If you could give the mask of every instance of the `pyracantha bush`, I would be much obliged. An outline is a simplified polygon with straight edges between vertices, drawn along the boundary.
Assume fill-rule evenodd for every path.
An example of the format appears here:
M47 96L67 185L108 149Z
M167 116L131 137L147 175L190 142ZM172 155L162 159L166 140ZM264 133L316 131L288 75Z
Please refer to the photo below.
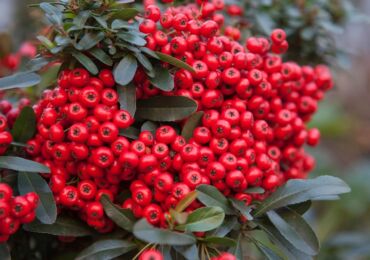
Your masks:
M317 128L308 129L307 124L317 109L317 104L334 84L327 66L301 66L291 61L283 61L279 55L289 50L285 32L280 29L273 30L269 38L251 37L240 44L237 29L224 26L224 17L218 12L224 9L223 1L199 1L195 4L160 9L156 4L145 2L143 16L134 14L128 21L110 20L109 5L110 1L95 3L86 2L84 7L94 10L94 16L85 18L76 1L61 1L68 21L67 37L56 18L50 12L57 15L60 10L52 5L41 5L50 21L57 24L55 43L45 38L40 38L48 48L44 55L59 58L64 65L55 87L44 91L39 101L33 106L37 132L27 143L25 150L31 159L48 167L51 174L41 174L48 182L60 215L77 216L100 233L109 233L118 227L132 232L134 237L148 243L141 247L139 259L167 259L166 254L155 249L157 244L180 246L199 244L199 255L203 258L222 259L236 259L231 253L223 253L207 244L231 245L235 248L234 238L242 236L249 230L265 227L266 211L272 224L277 225L273 209L344 192L346 188L321 194L311 193L304 198L298 196L285 204L271 205L273 195L285 192L284 188L274 191L291 179L304 179L314 167L316 161L304 151L304 144L316 146L321 138ZM315 255L316 245L312 248L296 249L306 255ZM279 214L292 214L301 221L300 214L284 209ZM95 27L105 29L93 36L89 30ZM63 241L69 240L65 231L57 233ZM79 35L78 26L87 28L84 36ZM126 246L132 250L137 247L131 239ZM26 230L37 231L40 227L29 225ZM175 247L186 258L190 259L185 250ZM216 231L228 222L226 231ZM322 186L334 180L322 179ZM259 222L252 222L253 217L262 217ZM155 232L153 237L142 231ZM75 29L68 18L77 24ZM240 254L231 250L239 259ZM98 241L102 246L107 241ZM256 241L246 235L250 241Z

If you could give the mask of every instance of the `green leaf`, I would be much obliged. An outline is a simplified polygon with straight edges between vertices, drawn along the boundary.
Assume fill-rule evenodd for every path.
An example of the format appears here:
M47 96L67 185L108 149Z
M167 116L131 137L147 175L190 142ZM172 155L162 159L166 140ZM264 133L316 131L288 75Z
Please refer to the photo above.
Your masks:
M128 43L130 43L137 46L145 46L147 42L146 41L144 38L132 32L121 32L117 34L117 35L120 39Z
M176 229L181 231L198 232L203 232L215 229L219 227L223 223L225 216L223 209L219 207L202 207L204 208L199 208L195 210L189 215L185 224L177 226Z
M18 189L21 195L24 195L30 192L36 192L39 196L39 202L38 206L36 210L36 216L42 223L47 224L52 224L56 221L57 215L57 209L53 194L47 182L39 175L34 173L30 173L20 172L18 175Z
M82 11L80 12L79 12L77 17L74 18L73 23L77 28L83 28L83 27L90 16L91 15L90 11Z
M93 15L93 17L99 24L100 25L104 28L107 29L108 27L106 19L106 17L99 16L97 15Z
M174 221L178 224L185 224L187 220L189 213L185 212L178 212L174 210L171 208L169 211L170 214Z
M193 115L188 118L184 126L183 127L181 134L188 142L193 135L193 133L194 129L200 125L204 112L202 111L200 111L193 114Z
M106 195L103 195L100 201L102 204L104 208L104 210L108 217L112 220L120 227L128 231L132 231L133 226L135 222L135 218L131 210L127 209L124 209L116 205L112 202L110 200Z
M161 61L166 62L178 68L181 68L187 70L191 72L195 72L193 68L191 66L184 62L172 56L156 51L158 52L155 52L157 56L158 56Z
M149 121L147 121L143 123L141 127L141 132L145 131L149 131L153 134L155 134L156 131L159 126L160 125L155 122Z
M35 221L29 224L24 225L23 227L26 231L38 233L49 234L57 236L65 236L80 237L93 235L95 234L94 230L90 229L86 224L78 220L74 217L68 217L58 216L57 220L53 224L49 225L48 224L44 224L38 221Z
M197 191L195 190L191 192L190 192L183 198L179 201L175 209L175 211L180 212L182 212L189 206L197 199Z
M80 63L91 73L94 75L98 74L98 69L94 62L87 56L84 54L80 52L72 52L72 56Z
M242 260L244 259L243 255L242 242L242 234L239 234L236 241L236 246L229 248L228 252L234 255L238 260Z
M277 212L273 211L270 211L266 213L268 217L271 222L282 235L297 249L309 255L316 255L319 251L319 242L314 232L307 222L297 213L290 209L285 209Z
M238 244L237 243L234 239L226 237L207 237L203 239L202 238L202 242L204 242L208 244L213 244L230 247L234 247Z
M16 120L11 131L12 137L13 135L13 139L17 142L25 143L26 142L33 137L36 127L36 116L33 109L30 107L26 106L21 110L20 114Z
M159 57L156 53L156 52L146 47L140 47L140 50L143 52L156 59L159 59Z
M265 193L265 190L261 187L250 187L252 188L248 188L246 191L245 189L245 193L254 194L261 194Z
M0 78L0 90L5 90L17 88L25 88L29 87L34 86L40 83L41 79L41 78L38 74L31 72L23 72L21 73L17 73L6 77Z
M236 209L248 220L250 221L254 219L253 218L251 214L252 208L252 207L246 205L243 201L237 200L233 198L231 198L229 199L231 203L234 207Z
M208 185L201 185L196 188L196 189L198 193L198 200L202 202L204 205L209 206L216 206L220 207L224 210L225 214L230 215L234 214L235 212L230 206L230 204L226 197L216 188L214 186Z
M270 221L264 220L259 220L254 222L259 226L260 229L266 233L274 244L285 254L288 259L312 260L312 256L310 256L298 250L287 240L280 233Z
M126 8L122 9L112 13L111 19L115 19L128 20L132 19L140 12L137 9L133 8Z
M267 260L282 260L282 258L271 249L269 248L265 245L256 241L254 243L261 253L265 256Z
M322 196L332 196L341 194L346 193L350 191L348 185L338 178L330 176L321 176L314 179L306 180L289 180L285 185L281 187L276 191L268 198L260 204L254 212L254 216L259 216L268 211L274 209L283 207L288 205L300 203L309 200L322 200Z
M176 232L166 229L162 229L154 227L148 223L145 219L142 219L136 223L133 229L133 233L135 237L139 239L149 243L153 243L163 245L182 246L195 244L196 240L194 236L189 234Z
M195 101L189 98L181 96L156 96L143 100L139 100L137 104L137 108L136 115L138 118L155 121L166 121L168 122L181 120L189 116L197 110L197 105Z
M113 61L109 55L105 53L102 49L98 48L94 48L89 51L89 52L92 56L104 64L108 66L112 66L113 65Z
M293 210L301 215L305 214L310 208L312 204L312 202L310 201L306 201L301 203L291 205L287 208L289 208Z
M155 66L154 68L154 72L155 76L153 78L149 78L150 82L156 87L164 91L172 91L174 88L174 78L167 69L160 66Z
M193 245L187 246L174 246L173 248L186 259L189 260L199 260L198 251L198 249L196 245L194 243Z
M136 112L136 87L130 84L127 86L119 86L117 89L119 95L120 109L123 109L129 112L132 117L134 117Z
M46 37L41 35L40 35L36 37L42 44L45 47L50 50L51 49L55 47L55 44Z
M5 260L11 260L11 257L9 248L7 244L5 243L0 243L0 259Z
M50 169L44 165L30 160L24 159L20 157L10 156L0 156L0 168L13 170L18 171L30 172L41 173L50 173Z
M103 32L100 32L96 34L94 33L85 33L81 40L77 43L76 48L79 50L88 50L95 46L101 41L104 39L105 35Z
M131 82L135 75L137 68L138 67L136 58L131 55L132 54L127 54L119 63L114 69L113 73L116 82L121 85L124 86Z
M49 19L52 18L52 22L53 20L56 24L61 25L62 23L62 17L63 19L62 13L58 8L54 6L49 3L42 3L41 2L40 7L47 15Z
M120 129L119 135L122 136L135 140L139 138L140 132L140 130L134 127L130 127L126 129Z
M44 89L53 85L56 81L57 80L61 65L60 64L56 64L46 68L44 71L40 72L41 80L41 81L37 86L37 88L42 89Z
M111 29L115 30L118 29L126 28L127 29L133 28L133 25L129 23L126 21L121 20L117 19L113 21L111 25Z
M138 246L134 243L129 241L123 240L113 239L104 240L98 241L94 243L85 249L77 256L76 260L103 260L113 259L130 251L134 250Z
M150 61L146 56L139 52L135 52L134 54L141 65L148 71L153 71L153 66Z
M238 224L238 220L236 216L227 216L224 221L222 225L215 230L207 233L209 236L214 237L224 237L230 233Z

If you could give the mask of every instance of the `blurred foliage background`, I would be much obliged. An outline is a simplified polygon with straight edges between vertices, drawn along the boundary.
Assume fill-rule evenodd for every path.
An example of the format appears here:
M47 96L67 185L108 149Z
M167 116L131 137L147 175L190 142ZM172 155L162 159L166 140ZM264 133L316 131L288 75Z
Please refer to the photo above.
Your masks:
M322 250L317 259L370 259L370 112L370 21L370 0L347 1L347 0L225 0L230 4L237 4L243 7L243 17L231 17L229 22L241 29L244 36L269 34L272 28L279 27L286 29L291 47L285 58L302 63L314 64L323 63L330 65L335 76L336 86L320 106L319 112L311 123L322 130L322 141L320 146L311 151L317 159L317 168L311 175L331 174L342 178L352 187L352 192L339 201L318 204L305 215L316 229L322 244ZM35 8L28 8L28 4L36 3L38 0L0 0L0 55L5 52L16 51L23 41L34 40L35 35L42 30L41 13ZM49 85L57 70L45 74L42 88Z

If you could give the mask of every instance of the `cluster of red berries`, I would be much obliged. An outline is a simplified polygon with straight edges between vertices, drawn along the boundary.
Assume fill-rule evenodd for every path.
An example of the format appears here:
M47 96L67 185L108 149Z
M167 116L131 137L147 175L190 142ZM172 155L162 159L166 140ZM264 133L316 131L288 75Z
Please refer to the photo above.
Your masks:
M138 259L141 260L164 260L164 258L163 254L159 251L155 249L149 249L147 250L146 250L142 253L140 255ZM233 255L229 253L225 252L221 253L218 256L210 258L210 260L236 260L237 258Z
M10 235L14 234L19 228L21 224L26 224L31 222L36 218L35 211L38 204L39 198L37 194L33 192L27 194L23 196L19 196L13 197L13 192L12 188L8 185L4 183L0 183L0 243L4 242L8 240Z
M15 53L11 53L6 55L0 59L0 76L5 75L10 71L10 72L14 71L18 69L21 62L22 58L27 58L31 59L35 57L37 53L37 49L36 48L33 44L29 42L25 42L20 46L19 50Z
M130 141L119 135L119 129L129 127L134 122L127 111L119 109L117 90L111 71L107 69L102 70L98 77L92 77L85 69L66 70L60 75L57 88L45 92L41 100L34 107L38 120L38 132L35 138L28 142L27 152L36 160L51 167L50 185L59 206L78 211L81 218L101 232L111 231L113 224L104 214L103 208L99 201L103 193L108 195L114 202L122 187L129 187L132 196L124 201L122 207L131 209L137 218L145 217L152 225L167 227L167 212L187 194L201 184L213 185L226 195L249 203L253 200L263 199L290 178L304 178L314 166L314 159L305 153L302 145L307 144L314 146L319 142L320 132L316 129L307 129L306 125L317 108L317 103L333 85L330 71L324 66L311 67L298 65L292 62L283 62L279 55L288 49L283 30L275 30L271 35L271 39L249 37L244 46L235 40L238 33L234 27L232 35L221 35L220 30L224 21L223 16L216 11L224 9L223 0L202 2L202 8L192 5L168 8L163 14L155 4L146 6L145 18L138 28L146 35L147 47L181 59L193 67L194 73L181 69L174 74L175 90L164 92L152 86L143 69L139 69L134 78L137 100L157 95L179 95L194 99L198 105L198 111L205 111L201 123L194 131L192 137L188 142L170 126L161 125L154 134L148 131L142 132L137 140ZM263 194L249 194L247 187L262 187L267 191ZM200 202L194 201L186 211L193 210L202 206Z

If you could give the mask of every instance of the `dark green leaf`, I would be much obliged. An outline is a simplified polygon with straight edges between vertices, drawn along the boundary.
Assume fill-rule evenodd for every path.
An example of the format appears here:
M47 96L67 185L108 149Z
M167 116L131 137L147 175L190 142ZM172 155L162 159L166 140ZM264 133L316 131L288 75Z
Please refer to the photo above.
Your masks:
M18 171L32 172L39 173L50 173L50 169L44 165L33 161L18 157L12 156L0 156L0 168L13 170Z
M128 21L124 21L117 19L113 21L111 25L111 29L115 30L118 29L126 28L127 29L133 28L133 25L127 22Z
M154 243L164 245L182 246L187 245L191 245L196 243L195 237L189 234L176 232L166 229L162 229L154 227L148 223L144 218L136 223L133 229L133 233L135 237L146 242L150 243Z
M234 239L226 237L206 237L201 241L209 244L213 244L230 247L234 247L238 244L237 243Z
M271 223L270 221L263 220L261 221L256 221L256 222L261 230L265 232L269 237L274 244L280 249L281 249L288 259L312 260L312 256L310 256L298 250L287 240L280 233Z
M135 86L131 85L127 85L129 86L119 86L117 89L119 95L120 109L123 109L129 112L132 117L134 117L136 112L136 90Z
M184 126L183 127L181 134L188 142L193 135L193 133L194 129L200 125L204 112L202 111L200 111L193 114L193 115L188 118Z
M72 56L77 59L76 60L80 63L91 73L95 75L99 72L97 67L94 63L89 57L84 54L80 52L74 52L73 51Z
M51 49L55 47L55 44L48 39L47 37L40 35L36 37L42 44L43 45L48 49Z
M37 86L37 88L42 89L44 89L53 85L56 81L58 77L58 74L60 70L61 65L60 64L56 64L46 68L44 71L40 72L41 80L41 81Z
M239 234L237 238L236 245L236 246L229 248L228 252L234 255L238 260L242 260L244 259L243 257L242 240L242 234Z
M24 88L34 86L40 83L41 79L41 78L38 74L31 72L22 72L24 73L19 73L11 75L6 77L0 78L0 88L1 90L5 90L17 88Z
M218 207L202 207L204 208L199 208L195 210L189 215L185 224L177 226L176 229L181 231L196 232L203 232L215 229L219 227L222 224L225 217L225 214L222 208Z
M137 9L131 8L125 8L120 10L119 10L113 13L112 14L111 19L115 19L128 20L132 19L139 13Z
M104 207L104 210L108 217L112 220L120 227L128 231L132 231L133 226L135 222L135 218L131 210L127 209L124 209L118 206L111 202L109 198L105 195L104 194L100 200Z
M136 116L139 118L155 121L176 121L181 120L189 116L196 111L197 105L195 101L189 98L181 96L157 96L147 99L138 101L137 106Z
M134 127L130 127L126 129L120 129L119 135L135 140L139 138L140 132L140 130Z
M193 68L191 66L184 62L172 56L165 54L161 52L156 52L156 54L159 58L161 61L166 62L178 68L181 68L187 70L191 72L195 72Z
M130 251L131 251L137 247L135 243L129 241L121 240L117 240L110 239L108 240L104 240L98 241L92 244L92 245L85 249L77 256L76 260L106 260L113 259Z
M227 216L225 219L223 224L215 230L208 233L209 236L216 237L224 237L230 233L238 224L238 221L236 216Z
M88 50L95 46L101 41L104 39L105 35L103 32L100 32L96 34L94 33L85 33L81 40L77 43L76 48L79 50Z
M134 33L124 32L120 32L118 35L119 38L124 41L135 45L138 46L145 46L147 42L146 41L143 37L141 37L138 35Z
M157 52L155 52L150 49L146 47L140 47L140 50L143 52L156 59L159 59L159 56L155 53Z
M127 54L119 63L115 68L113 72L114 76L116 82L121 85L124 86L131 82L135 75L137 68L138 67L136 58L131 55L132 54Z
M246 205L243 201L237 200L233 198L231 198L229 199L231 203L234 207L236 209L248 220L250 221L254 219L253 218L251 214L252 208L252 207Z
M104 64L110 66L114 65L113 64L113 61L109 55L105 53L102 49L98 48L94 48L88 52L98 60Z
M21 195L24 195L30 192L36 192L39 196L39 202L38 206L36 210L36 215L37 219L41 222L45 224L53 224L57 217L57 210L56 205L53 194L50 189L48 183L39 175L34 173L30 173L20 172L18 175L18 189Z
M62 17L63 19L62 13L58 8L54 6L49 3L42 3L41 2L40 7L49 17L52 17L56 24L60 25L61 23L62 25Z
M198 200L202 202L204 205L209 206L216 206L220 207L224 210L225 214L230 215L234 214L235 212L230 206L230 204L226 197L216 188L214 186L208 185L201 185L196 188L196 189L198 193Z
M266 191L261 187L250 187L252 188L247 188L249 189L245 190L245 193L254 194L262 194Z
M150 61L146 56L139 52L135 52L134 54L141 65L148 71L152 71L153 69L153 67Z
M195 191L190 192L183 198L179 201L175 209L178 212L182 212L189 206L197 199L197 191L193 190Z
M80 12L79 12L78 16L74 18L73 23L77 28L81 28L83 27L90 16L91 15L90 11L82 11Z
M159 126L156 122L148 121L147 121L143 123L141 127L141 132L145 131L149 131L153 134L155 134L156 131Z
M312 204L312 202L310 201L307 201L297 204L290 205L289 208L293 210L301 215L305 214L310 208Z
M94 235L95 234L94 230L90 229L86 224L78 220L74 217L68 217L58 216L57 220L52 225L43 224L39 221L35 221L29 224L24 225L23 228L27 231L38 233L49 234L59 236L67 236L78 237Z
M319 251L319 242L314 232L307 222L297 213L290 209L284 209L277 212L273 211L270 211L266 213L271 222L282 235L297 249L309 255L316 255Z
M255 242L256 247L257 247L262 254L267 258L265 259L272 260L282 260L282 258L271 249L261 243Z
M26 142L33 137L36 127L36 116L33 109L30 107L26 106L21 110L20 114L16 120L11 131L13 138L16 142L21 142L25 143Z
M198 251L198 249L196 245L194 243L193 245L187 246L174 246L173 248L186 259L189 260L199 260Z
M295 204L309 200L321 200L323 196L331 196L349 192L350 190L347 184L338 178L330 176L321 176L314 179L306 180L292 180L288 181L285 185L281 187L262 203L260 204L254 212L254 216L259 216L268 211L271 210L293 204Z
M0 259L5 260L11 260L11 257L9 248L7 244L5 243L0 243Z
M150 82L156 87L164 91L172 91L174 88L174 76L169 73L168 69L164 68L160 66L155 66L154 69L154 75L156 75L152 78L149 78Z
M106 17L103 17L95 15L93 16L94 18L103 28L107 29L108 27L106 19Z

